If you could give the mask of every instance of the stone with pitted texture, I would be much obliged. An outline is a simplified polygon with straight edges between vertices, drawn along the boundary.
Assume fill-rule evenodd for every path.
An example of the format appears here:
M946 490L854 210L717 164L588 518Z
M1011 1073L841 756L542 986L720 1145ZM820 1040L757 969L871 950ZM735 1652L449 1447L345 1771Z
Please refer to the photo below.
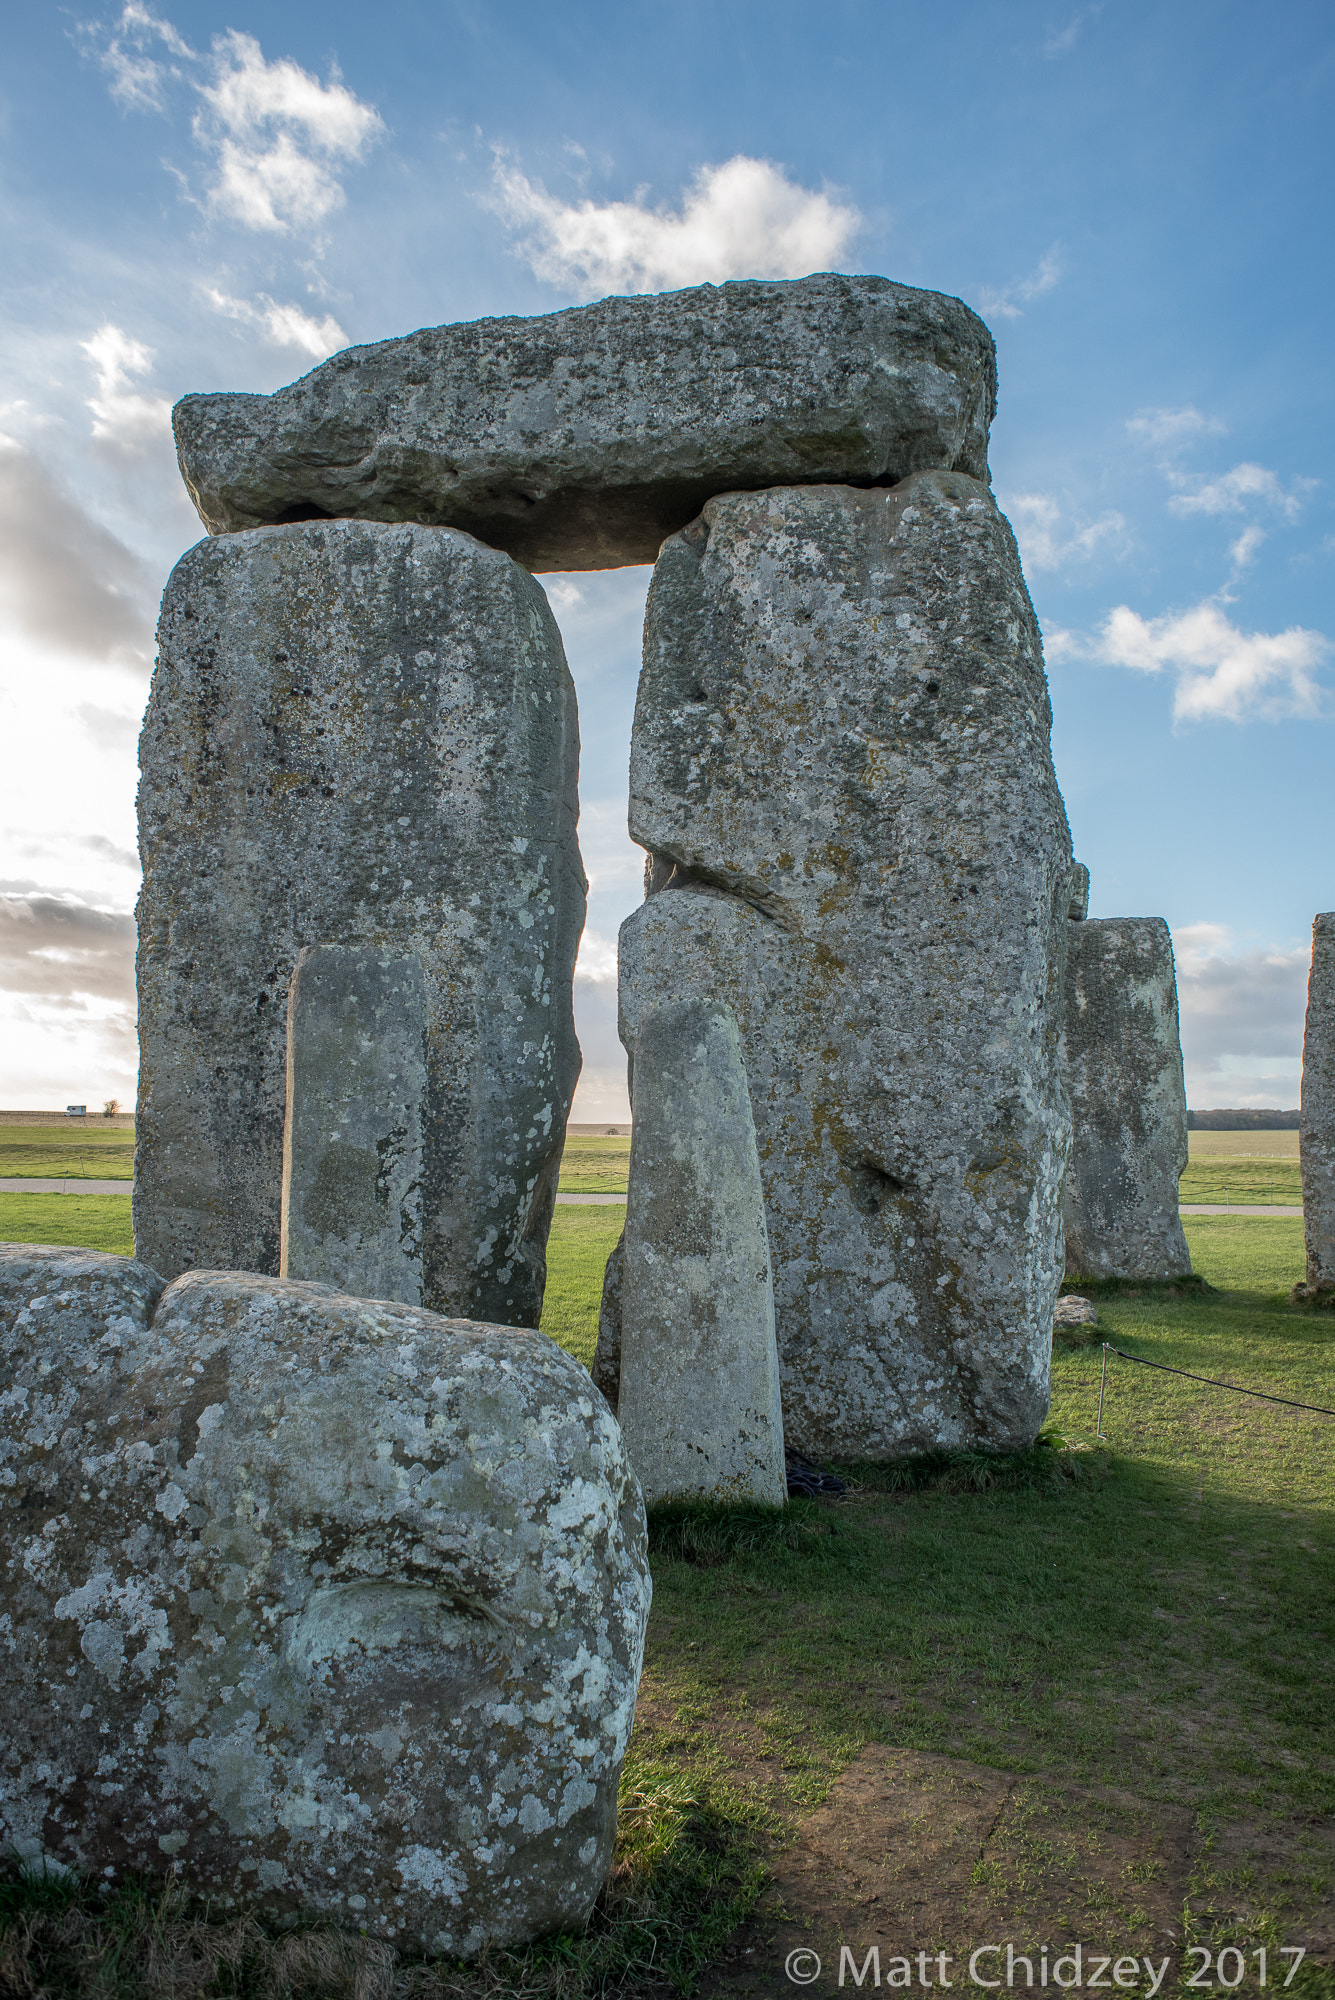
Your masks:
M649 1010L642 1020L634 1049L631 1152L620 1286L620 1360L618 1413L626 1448L649 1504L667 1498L750 1499L781 1506L787 1494L769 1250L755 1131L736 1020L728 1008L709 1001L690 1000Z
M686 525L709 497L728 490L835 481L886 485L924 468L956 468L986 480L988 431L995 404L995 354L988 328L957 299L879 278L822 274L794 281L737 281L664 294L612 299L547 315L444 326L340 353L274 395L196 394L176 405L174 425L182 474L204 524L213 534L319 515L459 526L535 570L595 569L654 561L663 538Z
M421 1207L422 1298L430 1308L504 1324L537 1324L564 1126L580 1063L570 1007L573 964L585 908L576 832L578 742L574 692L554 620L541 586L507 557L451 529L344 521L261 529L198 544L177 563L163 600L159 657L141 743L139 958L140 1075L135 1190L136 1245L167 1278L193 1267L278 1272L288 987L301 948L326 943L419 957L427 1016Z
M1069 1326L1096 1325L1098 1320L1097 1309L1089 1299L1075 1294L1059 1297L1053 1315L1054 1328Z
M1073 1138L1063 1206L1068 1275L1161 1280L1190 1274L1191 1264L1179 1213L1179 1179L1188 1159L1186 1110L1172 942L1166 922L1147 919L1087 919L1069 928L1062 1052L1064 1075L1072 1106Z
M369 948L323 945L301 950L289 991L287 1034L287 1093L284 1131L280 1275L327 1283L352 1296L422 1303L422 1112L426 1097L426 999L420 958Z
M1069 833L1050 758L1050 713L1038 631L1010 530L983 484L959 473L925 472L885 491L826 486L721 496L662 550L651 588L632 748L630 832L650 853L647 901L620 932L620 1034L633 1051L648 1010L672 998L719 998L738 1019L765 1190L786 1436L812 1458L893 1456L942 1445L1010 1449L1030 1444L1047 1410L1053 1307L1060 1280L1060 1198L1069 1144L1069 1113L1057 1066L1061 976L1072 866Z
M412 1952L471 1954L584 1922L611 1859L619 1768L632 1724L649 1596L642 1501L612 1417L580 1365L540 1334L442 1319L417 1307L341 1297L325 1287L239 1273L190 1272L167 1289L148 1328L141 1309L111 1313L112 1294L144 1300L154 1287L128 1259L118 1280L108 1257L65 1274L72 1288L100 1286L105 1327L25 1305L2 1340L9 1388L0 1406L6 1729L0 1753L0 1831L22 1856L111 1884L181 1868L214 1909L326 1917Z
M1088 868L1084 864L1076 863L1073 867L1070 887L1068 916L1071 921L1081 922L1087 919L1090 889L1090 876Z
M1300 1146L1308 1288L1335 1286L1335 911L1315 916L1303 1047Z

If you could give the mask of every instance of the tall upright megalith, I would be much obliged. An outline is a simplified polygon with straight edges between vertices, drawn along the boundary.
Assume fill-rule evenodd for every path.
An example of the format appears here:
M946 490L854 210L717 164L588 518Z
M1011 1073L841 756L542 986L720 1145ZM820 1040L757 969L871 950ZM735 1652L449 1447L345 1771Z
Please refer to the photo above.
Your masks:
M1071 1101L1073 1137L1063 1205L1068 1275L1160 1280L1189 1274L1192 1265L1180 1219L1178 1183L1189 1153L1173 949L1168 926L1161 918L1088 919L1069 925L1062 1069Z
M374 947L315 945L300 951L289 990L287 1024L287 1082L281 1201L280 1276L326 1283L348 1296L422 1303L423 1116L426 1099L426 995L420 959Z
M1335 911L1315 916L1303 1047L1300 1146L1308 1287L1335 1285Z
M786 1436L807 1452L884 1457L938 1445L1010 1448L1030 1443L1047 1410L1052 1310L1060 1280L1060 1204L1070 1120L1058 1068L1060 981L1072 868L1069 832L1050 757L1050 713L1039 634L1011 533L985 485L960 473L923 471L890 488L794 487L720 496L662 549L651 586L632 748L630 832L649 852L647 901L621 929L621 1039L633 1050L648 1009L670 998L720 998L738 1020L765 1190Z
M140 1255L169 1278L192 1266L278 1272L288 986L300 950L315 943L367 947L420 959L426 1007L421 1250L424 1304L445 1314L519 1325L538 1321L561 1142L580 1061L571 1016L571 978L585 901L576 835L578 742L574 690L543 591L512 559L450 528L335 520L263 528L201 542L178 562L163 599L159 657L141 743L139 958L140 1074L134 1227Z
M649 1502L673 1498L752 1499L782 1506L787 1493L770 1259L755 1130L736 1020L728 1006L690 999L648 1010L635 1045L631 1157L619 1296L621 1328L618 1416L628 1456Z

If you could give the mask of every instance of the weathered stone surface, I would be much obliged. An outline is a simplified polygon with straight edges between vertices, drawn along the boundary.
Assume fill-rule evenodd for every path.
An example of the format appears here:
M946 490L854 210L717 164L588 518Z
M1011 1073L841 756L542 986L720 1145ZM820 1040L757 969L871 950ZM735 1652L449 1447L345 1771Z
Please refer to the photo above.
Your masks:
M814 487L721 497L663 549L651 588L632 752L631 835L651 851L648 901L621 929L621 1037L633 1049L647 1008L673 997L718 997L739 1019L766 1194L786 1435L810 1456L890 1456L939 1444L1004 1449L1029 1444L1046 1413L1053 1307L1060 1279L1060 1199L1070 1120L1056 1061L1071 866L1069 835L1050 757L1050 715L1038 632L1010 531L983 485L959 474L923 473L886 492Z
M1088 868L1083 864L1077 863L1073 866L1069 897L1068 917L1072 921L1083 921L1087 919L1090 888L1090 877Z
M301 947L326 942L419 956L427 1000L422 1247L424 1299L431 1308L506 1324L537 1324L564 1125L580 1062L571 1017L571 977L585 905L575 826L578 745L574 690L543 591L510 559L449 529L332 521L266 529L198 544L177 565L164 596L158 664L141 742L139 960L140 1075L134 1223L139 1251L169 1278L190 1267L278 1271L288 984Z
M1179 1215L1179 1179L1188 1158L1186 1111L1172 942L1162 919L1097 919L1070 926L1062 1052L1063 1073L1072 1104L1073 1139L1063 1205L1068 1275L1163 1279L1189 1274L1191 1263Z
M1308 1287L1335 1284L1335 911L1315 916L1303 1049L1300 1145Z
M165 1281L144 1263L125 1257L68 1247L2 1243L0 1247L0 1336L31 1345L37 1354L59 1351L69 1357L71 1368L97 1368L126 1341L149 1326Z
M0 1411L6 1730L0 1742L0 1829L7 1844L110 1882L180 1864L215 1907L326 1915L412 1950L467 1953L584 1920L611 1857L618 1769L632 1722L649 1594L642 1505L613 1420L579 1365L539 1334L444 1320L422 1310L251 1274L192 1272L168 1288L151 1329L112 1322L104 1335L22 1313L3 1341L9 1388ZM145 1283L131 1265L122 1292Z
M736 1020L728 1007L692 999L650 1010L642 1020L634 1049L632 1138L620 1295L621 1352L618 1413L625 1446L648 1503L667 1498L749 1498L781 1506L787 1495L770 1261L756 1138Z
M1098 1316L1097 1309L1089 1299L1073 1294L1059 1297L1054 1309L1053 1322L1055 1328L1073 1325L1097 1325Z
M325 945L302 948L292 978L288 1002L287 1089L283 1146L280 1275L323 1282L353 1296L422 1304L423 1109L426 1097L426 995L420 958L379 949Z
M535 569L593 569L653 561L664 537L687 523L719 491L827 481L885 485L926 467L958 468L986 480L988 429L995 405L995 356L987 327L958 300L877 278L823 274L795 281L741 281L665 294L611 299L553 314L440 327L341 353L275 395L190 395L175 407L174 424L182 475L211 534L320 515L459 526Z

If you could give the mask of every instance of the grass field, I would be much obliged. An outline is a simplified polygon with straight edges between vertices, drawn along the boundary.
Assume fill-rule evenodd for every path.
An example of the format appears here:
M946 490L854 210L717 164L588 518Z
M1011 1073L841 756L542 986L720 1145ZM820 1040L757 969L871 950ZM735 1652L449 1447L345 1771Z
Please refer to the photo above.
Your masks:
M1193 1131L1188 1134L1190 1160L1194 1161L1223 1157L1283 1159L1297 1161L1299 1154L1299 1134L1296 1130L1233 1132Z
M1253 1993L1264 1948L1272 1987L1283 1984L1283 1945L1308 1949L1290 1993L1335 1995L1335 1719L1328 1691L1335 1646L1335 1419L1247 1399L1111 1357L1102 1446L1093 1438L1102 1338L1149 1360L1335 1408L1335 1315L1292 1313L1285 1300L1303 1265L1300 1221L1214 1217L1186 1220L1193 1258L1209 1289L1101 1296L1094 1343L1054 1354L1051 1444L1007 1462L949 1455L893 1466L850 1466L847 1500L759 1509L658 1509L650 1523L655 1596L636 1732L623 1783L622 1860L587 1935L490 1959L479 1972L395 1973L395 1994L457 1996L784 1993L787 1950L816 1949L826 1966L813 1992L835 1992L839 1947L948 1951L964 1990L960 1949L994 1939L1169 1958L1160 1993L1185 1993L1186 1947L1247 1954L1218 1968ZM602 1263L621 1225L621 1210L563 1209L552 1235L546 1330L584 1360L593 1351ZM270 1942L238 1984L150 1984L147 1937L163 1916L108 1915L82 1891L84 1925L121 1923L124 1992L279 1991ZM17 1897L49 1951L42 1992L84 1993L27 1891ZM326 1969L303 1990L321 1994L390 1993L363 1968Z
M90 1122L71 1131L70 1127L0 1124L0 1177L80 1177L133 1179L134 1132L127 1127Z

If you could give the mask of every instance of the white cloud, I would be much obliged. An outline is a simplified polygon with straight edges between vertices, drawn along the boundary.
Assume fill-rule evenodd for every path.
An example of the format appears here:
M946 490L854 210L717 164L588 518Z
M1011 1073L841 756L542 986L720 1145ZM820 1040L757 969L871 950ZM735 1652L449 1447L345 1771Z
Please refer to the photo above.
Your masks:
M1175 448L1193 437L1223 433L1226 427L1220 419L1206 416L1190 404L1177 408L1144 408L1127 421L1126 428L1134 439L1157 448Z
M1126 522L1122 513L1109 509L1092 521L1065 523L1060 503L1050 495L1033 493L1013 496L1007 500L1006 511L1011 519L1026 569L1033 570L1058 569L1077 559L1089 558L1108 544L1126 543Z
M307 354L317 361L348 345L348 336L331 314L318 321L293 304L282 305L267 294L261 292L254 301L239 299L212 287L204 287L204 296L221 315L258 329L269 344Z
M1303 495L1317 483L1309 479L1296 479L1287 491L1274 472L1254 462L1243 462L1213 480L1179 474L1171 474L1175 484L1186 489L1175 493L1169 501L1170 510L1180 514L1203 513L1214 515L1245 511L1248 506L1258 501L1274 508L1289 519L1295 519L1300 511Z
M0 433L0 601L13 624L43 644L95 660L146 669L151 648L151 625L146 605L151 586L146 564L81 507L26 446Z
M720 165L700 168L677 210L649 207L642 193L629 201L565 203L497 155L494 206L522 236L519 248L538 278L572 291L597 295L618 292L637 293L739 277L793 278L838 265L862 220L857 209L794 183L773 162L739 155Z
M1012 319L1022 316L1023 306L1054 288L1062 276L1060 245L1054 244L1042 258L1033 273L999 289L983 287L978 290L977 296L982 312Z
M40 997L51 1003L68 1003L88 999L110 1001L122 1007L134 1004L135 919L131 913L96 909L78 900L41 894L19 895L0 894L0 989L12 993Z
M1216 718L1240 721L1253 714L1268 718L1321 713L1325 692L1313 679L1314 670L1330 651L1330 643L1322 633L1295 626L1276 634L1244 632L1232 624L1214 600L1206 600L1184 613L1145 619L1123 604L1108 614L1095 653L1107 663L1154 674L1172 667L1179 676L1173 711L1176 720Z
M150 372L154 352L109 322L79 344L94 366L97 378L97 393L86 400L93 417L93 438L126 454L138 453L170 435L170 400L142 392L131 387L131 378Z
M288 58L267 62L257 39L232 30L213 41L213 82L197 85L206 106L193 122L197 141L216 156L216 177L209 194L212 207L252 230L276 232L317 222L344 201L343 187L334 170L335 162L356 162L384 127L377 113L344 86L335 73L326 85Z
M110 94L127 109L163 112L167 86L171 81L180 79L182 73L175 65L162 62L145 51L157 42L170 54L190 62L198 58L171 23L159 18L137 0L129 0L97 59L110 76Z
M1255 525L1245 529L1230 546L1230 557L1237 572L1249 566L1254 561L1257 550L1266 539L1266 531Z
M586 926L581 938L574 976L576 980L595 985L616 987L618 972L618 951L616 943L603 937Z
M1239 1066L1269 1068L1278 1073L1300 1061L1309 949L1239 949L1228 926L1204 922L1175 928L1173 937L1177 969L1184 1061L1188 1071L1201 1076L1216 1075ZM1226 1092L1220 1101L1235 1102Z
M1046 658L1049 662L1057 663L1085 656L1085 648L1077 636L1067 628L1054 624L1045 624L1042 628L1043 647Z
M1051 60L1069 54L1075 47L1086 21L1096 20L1102 11L1102 5L1091 5L1078 10L1064 26L1051 32L1040 46L1040 52L1044 58Z

